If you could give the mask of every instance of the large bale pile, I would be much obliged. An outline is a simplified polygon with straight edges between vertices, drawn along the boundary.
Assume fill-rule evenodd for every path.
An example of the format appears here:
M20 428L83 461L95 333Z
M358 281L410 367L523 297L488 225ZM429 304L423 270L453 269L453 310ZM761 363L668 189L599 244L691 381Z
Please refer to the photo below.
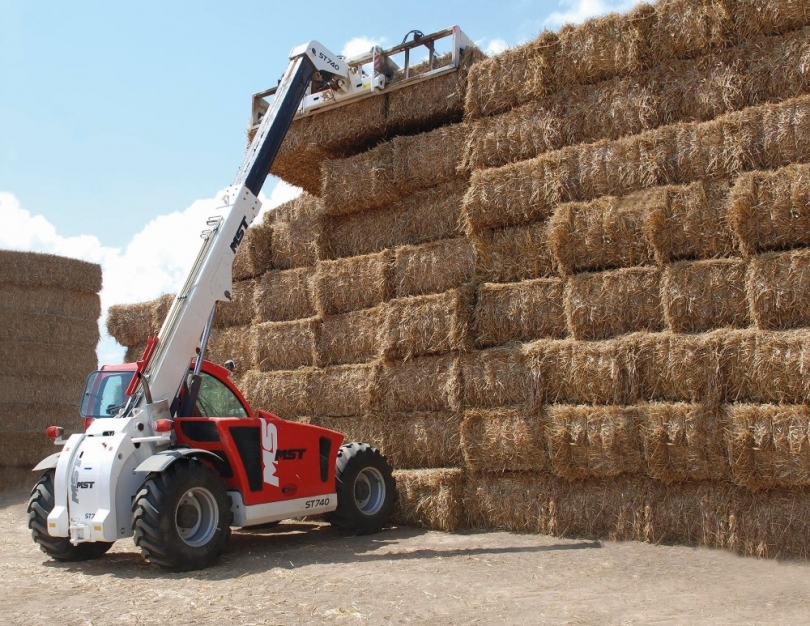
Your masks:
M4 321L0 328L0 490L32 486L36 477L29 471L42 459L57 450L44 434L49 425L62 425L67 432L79 431L84 427L78 409L85 378L97 367L96 348L99 338L101 266L81 261L51 255L1 250L0 255L0 307Z
M464 91L464 119L432 108L441 98L412 93L420 123L383 125L374 114L348 125L364 129L362 142L349 145L332 130L331 116L312 116L295 131L286 158L318 162L318 181L286 176L312 193L297 201L315 208L292 228L289 204L268 221L270 251L239 252L262 260L238 287L253 294L252 312L238 304L213 341L240 353L242 389L252 402L286 417L321 424L377 445L396 463L400 496L397 520L441 529L490 528L718 547L753 556L810 556L810 377L810 249L808 199L810 195L810 3L791 0L663 0L542 35L535 41L465 67L466 82L435 83L451 103ZM275 247L309 251L285 266L274 259Z

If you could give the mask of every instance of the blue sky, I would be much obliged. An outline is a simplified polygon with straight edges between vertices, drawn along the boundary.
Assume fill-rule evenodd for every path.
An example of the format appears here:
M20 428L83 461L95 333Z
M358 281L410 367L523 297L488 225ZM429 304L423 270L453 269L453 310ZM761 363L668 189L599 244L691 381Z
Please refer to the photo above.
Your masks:
M402 3L356 2L187 1L0 0L0 247L65 254L102 263L105 277L104 305L145 300L175 289L196 254L198 235L219 190L230 184L243 155L251 94L274 84L286 67L289 49L312 38L338 53L373 41L395 46L411 28L429 33L457 23L483 49L495 52L532 39L542 30L633 5L632 0L572 0L563 2L532 0L412 2ZM275 204L292 193L269 179L264 192ZM109 341L99 350L102 361L120 354Z

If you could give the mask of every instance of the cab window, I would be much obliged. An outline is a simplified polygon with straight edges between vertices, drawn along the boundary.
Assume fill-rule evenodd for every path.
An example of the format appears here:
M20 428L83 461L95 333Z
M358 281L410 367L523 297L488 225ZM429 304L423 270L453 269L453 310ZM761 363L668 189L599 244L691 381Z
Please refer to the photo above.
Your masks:
M205 372L201 372L201 385L197 403L197 409L202 417L248 417L247 411L230 389L217 379Z

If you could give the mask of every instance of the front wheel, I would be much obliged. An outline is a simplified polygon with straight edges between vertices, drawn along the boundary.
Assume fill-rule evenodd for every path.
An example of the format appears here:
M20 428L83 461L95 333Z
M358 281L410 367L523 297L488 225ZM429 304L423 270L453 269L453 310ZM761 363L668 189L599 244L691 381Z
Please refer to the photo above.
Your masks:
M337 509L326 517L332 525L356 535L364 535L378 532L389 522L396 499L396 488L391 468L386 459L377 449L363 443L351 443L341 447L337 455L336 473Z
M133 527L135 544L140 548L144 558L168 571L187 571L205 568L215 563L223 551L230 535L230 502L224 485L216 474L195 459L175 463L162 472L150 474L134 500L133 507Z
M54 560L68 562L72 562L96 559L104 555L112 546L112 542L84 542L73 545L67 537L54 537L49 534L47 519L55 504L54 489L54 471L50 470L43 475L36 484L32 491L27 508L29 520L27 525L31 531L33 540L37 543L42 551Z

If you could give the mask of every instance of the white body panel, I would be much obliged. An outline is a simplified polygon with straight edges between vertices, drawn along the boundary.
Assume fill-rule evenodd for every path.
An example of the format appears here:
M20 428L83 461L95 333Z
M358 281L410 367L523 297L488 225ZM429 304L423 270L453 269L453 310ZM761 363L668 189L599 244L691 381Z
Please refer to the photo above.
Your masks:
M238 491L228 491L232 503L231 508L233 515L233 526L242 527L267 523L302 516L326 513L333 511L337 508L337 493L323 495L248 506L244 505L241 495Z

